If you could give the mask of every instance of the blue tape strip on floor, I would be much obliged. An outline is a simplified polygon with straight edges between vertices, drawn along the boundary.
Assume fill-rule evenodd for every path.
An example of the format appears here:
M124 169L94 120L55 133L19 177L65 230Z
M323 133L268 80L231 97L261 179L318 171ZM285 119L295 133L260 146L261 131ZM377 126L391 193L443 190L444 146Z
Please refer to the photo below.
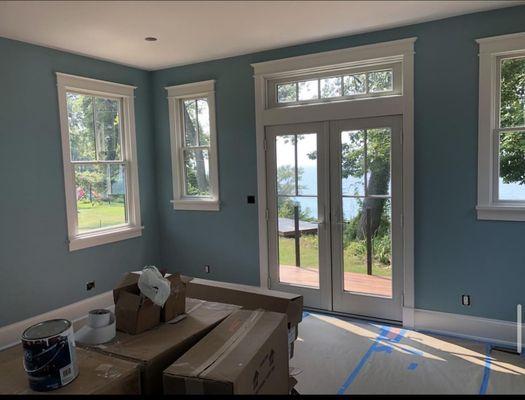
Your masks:
M482 381L480 388L479 394L481 395L486 394L487 389L490 376L491 364L491 358L490 354L491 350L491 346L488 344L486 344L486 350L485 363Z
M399 343L405 335L407 331L403 329L393 338L389 338L388 335L390 332L390 327L382 327L378 335L370 347L361 359L352 372L347 378L338 391L339 396L340 395L344 394L355 380L359 374L366 363L374 352L384 352L388 353L388 354L392 352L392 347L387 344L381 344L384 342Z

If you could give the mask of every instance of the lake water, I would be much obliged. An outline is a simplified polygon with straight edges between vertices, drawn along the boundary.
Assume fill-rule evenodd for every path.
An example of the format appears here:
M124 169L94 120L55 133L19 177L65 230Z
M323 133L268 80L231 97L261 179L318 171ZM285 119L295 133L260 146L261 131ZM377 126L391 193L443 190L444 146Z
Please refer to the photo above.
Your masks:
M317 194L317 168L314 166L307 166L303 168L303 174L300 183L305 189L301 193L310 194ZM506 200L519 200L525 198L525 185L515 184L504 184L500 178L500 198ZM294 199L300 206L302 211L307 211L313 218L317 218L318 207L317 198L313 197L302 197ZM356 199L345 198L343 201L343 211L345 220L350 219L358 213L360 207ZM357 179L353 177L349 177L343 181L344 191L348 194L354 193L356 189L359 194L363 194L360 188L364 187L362 179Z

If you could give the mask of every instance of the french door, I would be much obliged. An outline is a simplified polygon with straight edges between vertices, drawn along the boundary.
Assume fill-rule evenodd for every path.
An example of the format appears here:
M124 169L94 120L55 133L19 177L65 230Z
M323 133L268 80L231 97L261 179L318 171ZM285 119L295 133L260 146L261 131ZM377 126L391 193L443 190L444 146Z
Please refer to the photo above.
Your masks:
M279 290L301 293L304 297L305 306L327 310L391 320L401 320L402 287L403 275L401 211L402 183L401 117L378 117L371 118L266 127L267 204L268 208L269 256L270 287Z

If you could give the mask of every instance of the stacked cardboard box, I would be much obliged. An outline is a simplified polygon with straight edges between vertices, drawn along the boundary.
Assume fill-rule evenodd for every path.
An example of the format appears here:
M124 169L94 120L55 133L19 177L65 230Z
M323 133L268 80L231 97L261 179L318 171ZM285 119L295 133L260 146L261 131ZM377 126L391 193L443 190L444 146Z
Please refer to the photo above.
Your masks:
M184 279L188 281L187 288L187 295L190 297L210 301L219 301L238 305L246 309L256 309L260 308L269 311L287 314L289 346L288 348L290 359L293 355L294 347L294 342L297 338L298 332L298 324L302 321L303 303L303 298L301 295L293 294L246 285L215 281L196 278L193 279L185 277Z
M186 315L175 323L164 323L142 333L134 335L117 331L117 337L111 342L103 345L88 347L104 354L133 361L139 365L142 391L143 394L162 394L162 371L180 357L223 320L240 307L233 305L186 298Z
M165 370L163 382L164 394L289 394L287 343L287 315L259 310L240 310L233 313L179 359Z
M79 374L76 379L64 387L45 393L60 394L140 394L140 387L139 372L136 363L93 352L77 347L76 352L79 370ZM19 345L0 352L0 394L37 394L42 392L33 392L29 387L28 378L23 366L23 348Z

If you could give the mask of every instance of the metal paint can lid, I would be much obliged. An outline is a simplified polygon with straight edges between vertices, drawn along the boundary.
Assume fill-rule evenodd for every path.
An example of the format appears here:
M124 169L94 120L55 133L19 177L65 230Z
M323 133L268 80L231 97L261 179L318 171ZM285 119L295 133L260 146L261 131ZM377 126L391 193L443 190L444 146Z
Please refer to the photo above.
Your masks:
M67 320L63 319L55 319L38 323L28 328L24 331L22 335L22 339L27 340L33 340L44 339L58 335L68 330L71 326L71 322Z

